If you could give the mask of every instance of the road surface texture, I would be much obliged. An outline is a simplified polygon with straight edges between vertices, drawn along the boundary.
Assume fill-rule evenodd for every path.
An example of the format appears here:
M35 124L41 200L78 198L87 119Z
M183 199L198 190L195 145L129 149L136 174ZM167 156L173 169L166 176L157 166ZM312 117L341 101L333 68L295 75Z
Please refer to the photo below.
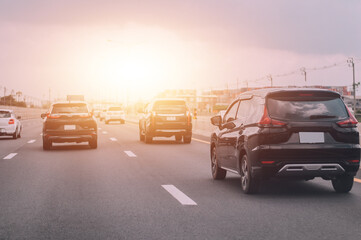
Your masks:
M319 179L311 181L282 181L274 180L263 183L258 195L246 195L241 192L240 177L229 173L224 181L215 181L211 179L208 138L195 135L191 144L186 144L165 138L156 139L153 144L146 144L138 140L138 125L133 123L107 125L100 123L98 133L99 149L91 149L85 144L56 144L51 151L43 151L41 139L41 119L23 121L24 127L21 139L14 140L4 138L0 139L0 239L253 239L361 239L361 183L356 182L352 191L348 194L335 194L330 182Z

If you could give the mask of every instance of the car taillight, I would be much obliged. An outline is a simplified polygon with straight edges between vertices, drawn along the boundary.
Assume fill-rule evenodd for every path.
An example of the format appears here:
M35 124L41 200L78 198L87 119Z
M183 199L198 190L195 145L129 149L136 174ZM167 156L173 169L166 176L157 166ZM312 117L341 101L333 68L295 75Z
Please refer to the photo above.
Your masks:
M349 163L359 163L361 161L356 159L354 160L348 160Z
M190 125L192 120L192 117L190 111L187 111L187 124Z
M92 113L88 113L86 114L81 114L80 116L81 118L85 118L92 117Z
M348 112L349 116L349 118L348 119L337 122L337 124L341 127L348 128L352 128L357 127L357 124L358 122L351 112L350 112L348 108L346 108Z
M15 122L15 120L14 119L10 119L8 123L9 124L14 124Z
M56 114L52 114L48 113L47 116L47 118L54 119L60 118L60 115Z
M268 112L266 106L264 108L264 113L261 119L258 124L261 127L281 127L286 125L286 123L281 121L276 120L269 117Z

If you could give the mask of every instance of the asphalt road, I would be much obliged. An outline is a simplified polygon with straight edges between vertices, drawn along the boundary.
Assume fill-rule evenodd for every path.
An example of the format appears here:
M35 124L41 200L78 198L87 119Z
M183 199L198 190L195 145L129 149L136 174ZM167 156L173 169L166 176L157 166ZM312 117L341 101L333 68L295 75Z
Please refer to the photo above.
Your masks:
M183 144L172 139L160 139L149 145L138 141L138 128L136 124L99 124L99 149L91 149L85 144L58 144L50 151L43 151L41 140L41 120L24 121L23 137L17 140L7 139L0 139L0 239L278 239L361 239L361 183L356 182L350 194L335 194L330 182L319 179L311 181L280 181L274 180L263 183L258 195L244 195L241 191L239 176L228 173L227 178L221 182L212 180L210 171L209 146L206 142L207 138L195 136L191 144Z

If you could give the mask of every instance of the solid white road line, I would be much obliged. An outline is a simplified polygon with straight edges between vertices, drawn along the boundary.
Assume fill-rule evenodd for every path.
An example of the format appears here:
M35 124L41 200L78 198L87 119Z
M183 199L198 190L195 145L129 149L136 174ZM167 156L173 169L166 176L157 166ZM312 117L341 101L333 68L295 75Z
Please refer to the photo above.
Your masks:
M136 157L136 155L131 151L123 151L130 157Z
M37 140L28 140L30 141L26 142L30 144L35 142Z
M108 132L106 131L101 132L104 134L108 134Z
M117 139L113 137L111 137L110 140L113 141L117 141Z
M162 185L163 188L167 191L183 205L197 205L197 203L195 202L190 198L178 189L173 185Z
M99 130L103 129L99 127L98 130Z
M9 154L2 159L6 160L11 159L15 156L18 154L17 153L11 153Z

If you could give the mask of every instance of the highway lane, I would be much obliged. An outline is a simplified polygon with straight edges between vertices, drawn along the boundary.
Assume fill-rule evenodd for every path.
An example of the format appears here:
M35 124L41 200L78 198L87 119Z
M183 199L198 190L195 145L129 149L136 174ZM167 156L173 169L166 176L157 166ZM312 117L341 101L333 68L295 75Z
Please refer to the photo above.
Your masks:
M136 124L99 124L99 148L94 150L85 145L57 144L52 151L42 151L39 120L33 120L26 131L26 139L12 140L1 140L1 157L16 151L16 156L8 160L0 160L0 239L241 239L245 238L288 239L340 238L361 239L361 230L359 226L361 214L361 184L356 183L351 193L346 195L334 194L331 183L321 180L298 182L272 181L263 184L259 194L249 196L241 193L239 176L230 173L224 181L213 181L210 174L209 145L202 142L194 141L190 144L185 144L161 137L149 145L138 141L138 128ZM181 195L174 196L163 187L165 185L172 185L196 204L183 205L185 197ZM35 143L26 143L30 139L36 139Z

